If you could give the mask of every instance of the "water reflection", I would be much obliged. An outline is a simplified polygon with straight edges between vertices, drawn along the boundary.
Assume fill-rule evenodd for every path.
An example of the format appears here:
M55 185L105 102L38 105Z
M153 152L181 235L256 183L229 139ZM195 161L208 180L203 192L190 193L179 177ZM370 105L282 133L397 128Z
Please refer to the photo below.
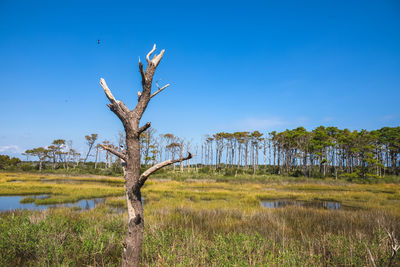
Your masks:
M305 202L293 200L264 200L260 201L261 206L262 206L266 208L279 208L289 206L308 207L315 208L319 208L331 210L338 210L343 208L343 207L340 202L330 201L317 201Z
M50 197L50 195L37 195L35 196L0 196L0 212L5 211L19 209L43 210L50 208L63 207L75 207L79 208L83 210L89 210L95 208L96 206L105 202L105 198L86 199L80 200L74 203L51 204L43 205L37 205L34 203L19 203L22 199L27 197L31 197L35 199L42 199Z

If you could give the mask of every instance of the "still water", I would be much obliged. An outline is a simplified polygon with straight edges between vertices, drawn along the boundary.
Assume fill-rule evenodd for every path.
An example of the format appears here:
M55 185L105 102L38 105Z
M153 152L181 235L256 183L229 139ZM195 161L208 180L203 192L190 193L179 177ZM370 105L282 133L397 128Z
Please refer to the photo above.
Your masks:
M51 204L43 205L37 205L33 203L20 203L21 200L26 197L31 197L37 199L42 199L50 197L49 195L37 195L35 196L0 196L0 212L11 210L19 209L23 209L42 210L55 207L77 207L83 210L88 210L96 207L96 205L101 204L105 202L105 198L86 199L80 200L74 203Z
M315 208L319 208L331 210L338 210L343 208L343 207L340 202L328 201L317 201L305 202L293 200L284 200L280 199L282 200L264 200L260 201L261 206L265 207L266 208L279 208L289 206L308 207Z

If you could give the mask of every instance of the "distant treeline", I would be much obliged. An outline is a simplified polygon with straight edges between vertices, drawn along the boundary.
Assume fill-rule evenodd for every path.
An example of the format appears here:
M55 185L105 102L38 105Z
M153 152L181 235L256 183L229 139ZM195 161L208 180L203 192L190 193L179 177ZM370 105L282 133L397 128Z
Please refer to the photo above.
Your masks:
M257 131L253 132L218 133L206 138L202 146L202 158L206 164L211 164L212 159L218 168L231 167L250 169L256 174L260 159L259 154L262 153L263 165L271 167L270 172L278 174L288 174L298 176L349 176L348 174L361 177L372 176L382 176L386 174L399 175L400 135L400 127L385 127L378 130L370 131L363 130L359 131L342 130L336 127L328 127L320 126L310 132L302 127L281 132L274 131L263 135ZM213 145L215 152L213 156Z
M384 127L378 130L370 131L363 130L359 131L320 126L309 132L304 127L277 132L262 133L258 131L229 133L223 132L205 136L202 142L197 143L177 137L171 133L163 134L156 134L156 129L150 128L141 135L141 156L143 168L164 160L182 157L189 151L195 155L190 161L184 162L171 166L172 170L186 171L216 172L230 176L244 173L253 174L278 174L294 176L321 177L382 177L386 175L400 175L400 127ZM102 149L101 144L111 146L120 151L124 150L124 137L122 132L116 145L109 141L97 142L98 138L97 133L85 136L88 147L86 153L79 153L72 148L72 142L61 139L54 140L51 145L27 150L24 154L28 156L34 156L37 160L37 166L20 162L15 159L9 164L4 160L0 165L0 169L5 169L8 164L12 168L22 167L27 170L34 168L38 170L47 169L85 170L94 173L105 174L101 170L107 170L106 174L122 174L121 162L109 152Z

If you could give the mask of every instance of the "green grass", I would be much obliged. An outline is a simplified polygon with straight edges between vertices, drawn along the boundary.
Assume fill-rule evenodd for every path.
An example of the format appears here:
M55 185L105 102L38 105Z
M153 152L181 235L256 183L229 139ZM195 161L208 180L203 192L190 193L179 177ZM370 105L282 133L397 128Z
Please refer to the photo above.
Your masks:
M54 266L58 265L69 266L76 266L93 265L94 263L108 265L117 265L119 261L122 250L121 242L124 235L125 226L122 217L114 216L99 210L82 213L74 211L70 209L58 209L49 211L37 212L25 211L2 214L0 221L0 266Z
M370 250L377 266L387 266L390 253L390 245L386 230L393 231L400 240L400 184L354 184L343 181L282 178L278 180L234 182L216 182L195 177L178 180L149 180L143 189L145 216L145 231L142 258L143 266L367 266L372 264L367 251ZM123 242L127 227L127 213L117 214L112 212L114 207L120 208L126 206L122 179L99 177L71 177L36 174L0 173L0 195L17 195L50 194L50 198L44 199L24 198L22 202L49 203L61 203L85 198L106 197L106 203L93 210L82 212L65 208L40 211L20 211L0 213L0 266L30 265L35 266L51 265L92 266L119 266ZM263 199L294 199L304 201L323 200L336 201L355 208L333 211L313 208L289 207L274 209L261 208L259 201ZM73 182L64 184L44 183L43 180L60 180L68 178ZM400 264L399 255L394 264ZM83 182L78 185L72 181Z
M34 203L36 199L32 197L24 197L24 198L20 200L21 205L22 204L29 203Z

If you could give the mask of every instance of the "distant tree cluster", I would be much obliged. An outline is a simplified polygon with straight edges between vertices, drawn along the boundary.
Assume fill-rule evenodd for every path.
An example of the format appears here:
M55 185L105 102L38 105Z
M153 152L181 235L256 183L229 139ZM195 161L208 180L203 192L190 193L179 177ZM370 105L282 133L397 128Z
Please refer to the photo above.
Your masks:
M231 133L223 132L205 136L202 142L197 144L183 138L178 137L171 133L159 134L151 127L141 134L141 162L143 169L167 159L177 159L189 152L195 154L192 159L172 165L170 170L189 171L216 172L228 175L235 175L239 173L258 174L278 174L296 176L319 177L382 177L386 175L400 175L400 127L385 127L378 130L369 131L363 130L359 131L320 126L308 132L304 127L278 132L274 131L264 134L258 131L248 132L235 132ZM30 149L25 151L25 155L35 157L37 164L36 169L40 171L46 162L46 168L51 170L60 169L79 169L92 170L91 173L112 174L122 174L122 165L120 160L101 146L108 146L123 153L125 149L125 135L121 132L116 143L105 140L99 143L97 134L85 135L87 150L83 155L72 148L72 142L61 139L54 140L49 146ZM1 156L0 167L2 169L23 164L16 158L11 159L7 156ZM25 164L23 168L30 169ZM107 169L106 173L100 172Z
M26 150L23 154L27 156L32 156L38 159L38 170L41 171L43 167L43 162L50 162L53 170L60 167L68 170L71 166L74 168L78 166L81 161L84 165L85 164L96 141L98 137L98 134L85 135L86 142L89 147L85 158L81 158L81 154L72 148L72 141L67 141L64 139L57 139L52 142L49 146L45 147L39 147Z
M11 158L7 155L0 155L0 170L6 170L4 169L14 168L18 166L21 162L22 161L18 158L14 157Z
M72 147L72 141L67 141L64 139L55 139L50 145L43 147L39 147L26 150L23 155L36 159L37 164L36 169L42 172L42 169L59 170L73 171L83 173L103 174L107 175L114 174L122 174L122 169L119 160L108 151L103 149L101 145L106 145L120 150L124 147L124 135L120 134L120 139L117 146L106 140L102 141L102 143L98 143L98 134L85 135L85 140L87 147L87 151L83 153L79 152ZM32 170L32 164L31 166L25 165L25 170ZM101 169L106 169L106 172L102 172ZM89 157L94 160L89 161ZM104 156L101 152L105 152Z
M274 131L264 135L257 131L251 132L219 133L206 137L202 146L201 160L206 166L215 164L216 168L225 168L234 167L246 170L251 167L255 174L259 165L259 151L263 153L264 169L268 166L270 173L309 176L347 176L351 174L358 177L375 176L383 176L387 174L398 175L400 163L400 127L385 127L378 130L370 131L363 130L359 131L320 126L309 132L302 127L281 132Z
M52 169L56 169L58 166L62 166L66 169L69 168L72 162L76 162L76 166L79 162L80 154L72 148L72 143L70 140L68 145L65 139L55 139L49 146L45 147L40 147L29 149L25 151L24 155L36 157L39 163L39 171L41 171L43 167L43 162L51 162Z

